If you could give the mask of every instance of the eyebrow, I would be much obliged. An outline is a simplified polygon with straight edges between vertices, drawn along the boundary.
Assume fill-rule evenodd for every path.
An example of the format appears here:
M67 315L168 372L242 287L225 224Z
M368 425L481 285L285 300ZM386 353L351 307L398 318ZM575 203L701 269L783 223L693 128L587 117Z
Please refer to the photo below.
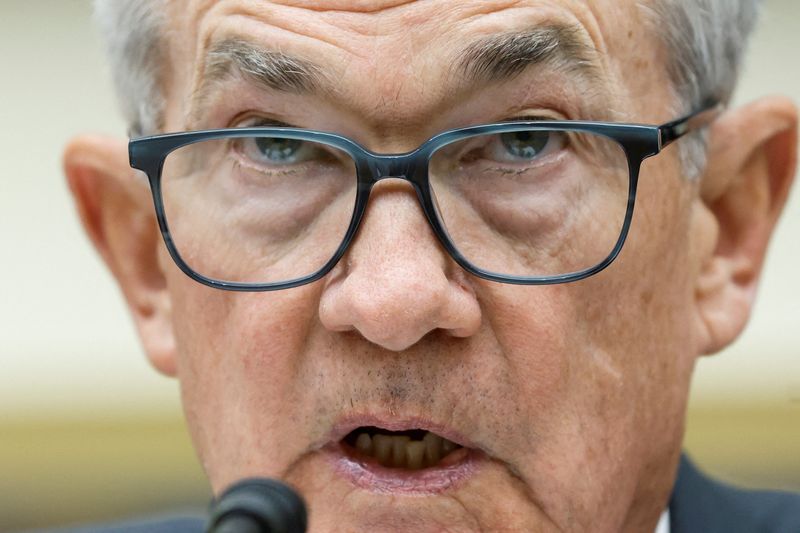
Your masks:
M582 38L580 29L574 26L562 25L550 25L521 31L489 36L473 43L466 48L455 63L455 74L466 81L490 83L512 79L531 67L539 65L545 65L585 75L592 79L599 78L596 49L590 45Z
M320 77L320 68L311 62L279 51L264 50L238 38L220 42L213 46L206 55L205 81L212 83L236 73L243 74L260 84L279 91L296 92L311 92L316 90Z
M192 96L192 109L197 110L203 107L206 99L218 83L242 76L252 83L267 89L300 94L318 92L323 84L322 69L312 62L280 51L264 49L243 39L227 39L214 44L206 54L202 76L202 80Z
M511 80L533 66L546 65L588 76L592 80L598 80L597 51L583 39L579 28L567 25L549 25L542 27L489 36L473 42L457 54L457 59L452 63L450 83L462 85L494 83ZM197 119L208 98L218 83L242 77L262 88L297 94L328 93L335 92L320 66L309 60L277 50L270 50L241 38L230 38L214 44L205 55L203 77L192 97L192 118Z

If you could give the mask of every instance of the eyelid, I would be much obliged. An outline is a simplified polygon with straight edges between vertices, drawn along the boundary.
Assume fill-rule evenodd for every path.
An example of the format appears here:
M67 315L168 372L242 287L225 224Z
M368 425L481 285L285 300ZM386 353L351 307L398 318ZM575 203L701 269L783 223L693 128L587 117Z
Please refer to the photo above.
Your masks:
M250 115L240 119L239 117L232 121L230 127L234 128L257 127L297 127L279 120L270 118Z
M526 122L549 121L566 121L577 117L573 116L560 106L549 105L545 104L543 105L530 102L526 105L516 106L507 110L508 116L499 122Z
M276 127L301 128L299 126L287 123L281 120L254 115L246 115L241 119L242 113L232 121L229 127L234 128L259 127ZM549 116L542 114L526 114L524 115L519 115L500 120L499 123L534 122L567 120L563 117Z

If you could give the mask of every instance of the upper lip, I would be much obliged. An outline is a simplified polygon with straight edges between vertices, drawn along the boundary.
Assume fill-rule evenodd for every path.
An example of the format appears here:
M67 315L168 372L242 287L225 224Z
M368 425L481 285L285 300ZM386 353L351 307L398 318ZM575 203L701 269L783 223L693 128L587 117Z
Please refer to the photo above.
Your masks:
M340 418L333 426L326 440L332 443L337 443L354 430L360 427L373 426L391 431L422 430L429 431L465 448L479 448L473 442L468 439L460 432L446 425L421 417L407 417L386 415L366 414L352 414Z

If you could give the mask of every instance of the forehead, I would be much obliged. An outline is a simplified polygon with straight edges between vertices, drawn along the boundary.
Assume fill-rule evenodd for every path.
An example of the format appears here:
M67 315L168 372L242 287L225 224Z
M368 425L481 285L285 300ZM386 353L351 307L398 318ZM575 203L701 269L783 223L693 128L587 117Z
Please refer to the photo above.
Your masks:
M238 24L259 23L271 24L287 33L320 40L356 53L346 43L361 43L374 38L401 41L434 42L451 37L461 32L503 30L511 24L528 25L551 20L571 20L584 27L599 47L612 35L620 33L621 25L632 26L641 22L641 1L631 0L524 0L520 1L498 0L433 0L411 1L387 0L335 0L319 1L297 0L272 1L260 0L183 0L169 3L173 20L180 20L184 28L197 31L201 36L227 20ZM361 48L360 53L370 52Z
M570 28L579 42L596 52L595 59L608 93L624 99L630 95L648 90L636 86L624 72L631 64L651 64L654 48L647 37L640 3L633 0L531 0L527 1L445 0L412 1L384 0L336 0L320 1L290 0L279 2L244 0L188 0L171 4L174 27L170 37L174 69L172 84L184 90L196 91L206 73L204 68L209 50L224 40L244 38L265 48L309 60L324 67L325 77L340 89L339 104L346 107L348 101L358 101L360 114L385 108L388 100L397 108L414 108L419 115L436 101L450 98L444 79L458 52L481 38L551 26Z

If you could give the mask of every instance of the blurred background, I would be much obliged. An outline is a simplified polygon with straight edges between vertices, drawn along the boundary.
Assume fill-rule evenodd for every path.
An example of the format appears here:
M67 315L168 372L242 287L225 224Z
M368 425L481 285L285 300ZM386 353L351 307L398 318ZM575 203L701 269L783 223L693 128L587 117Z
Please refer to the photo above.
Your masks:
M0 163L0 242L5 243L0 269L3 282L0 305L0 531L110 520L183 508L202 509L210 495L181 419L177 384L156 374L146 363L118 290L79 227L60 167L60 152L67 139L78 132L97 132L123 136L126 129L117 112L103 50L91 22L90 0L1 0L0 5ZM796 187L772 247L754 319L739 342L725 353L700 361L692 398L685 446L699 464L718 477L748 486L800 489L800 248L800 187ZM795 0L766 0L766 12L753 45L736 101L741 103L769 93L784 93L800 102L800 65L796 58L800 40L800 3Z

